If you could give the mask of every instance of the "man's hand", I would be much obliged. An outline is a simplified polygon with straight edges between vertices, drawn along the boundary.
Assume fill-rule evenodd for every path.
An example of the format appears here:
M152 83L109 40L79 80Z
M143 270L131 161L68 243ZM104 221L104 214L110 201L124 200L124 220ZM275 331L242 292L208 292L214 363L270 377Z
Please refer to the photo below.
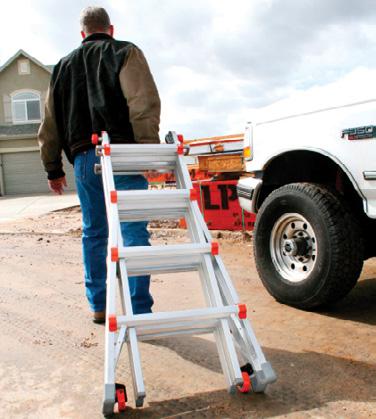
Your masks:
M67 188L67 184L65 176L60 178L52 180L48 180L48 185L50 190L55 193L61 195L62 195L64 191L63 186Z

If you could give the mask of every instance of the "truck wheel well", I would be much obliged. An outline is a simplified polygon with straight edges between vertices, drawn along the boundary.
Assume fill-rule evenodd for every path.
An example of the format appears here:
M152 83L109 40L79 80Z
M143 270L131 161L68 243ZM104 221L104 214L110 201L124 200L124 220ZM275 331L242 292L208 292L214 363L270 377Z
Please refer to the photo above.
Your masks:
M266 197L274 190L286 184L298 182L306 182L322 184L336 190L343 196L353 210L359 213L363 213L363 205L362 200L347 175L338 164L328 157L313 151L299 150L282 154L271 161L264 170L263 181L263 186L257 201L257 210L259 208Z
M273 191L284 185L292 183L301 182L315 183L323 185L338 192L346 202L353 215L360 223L365 243L365 259L376 255L376 252L373 244L376 233L376 220L373 220L366 216L363 207L363 200L354 187L348 176L339 165L330 158L313 151L300 150L285 153L277 157L270 162L263 171L263 184L256 203L257 212L267 196Z

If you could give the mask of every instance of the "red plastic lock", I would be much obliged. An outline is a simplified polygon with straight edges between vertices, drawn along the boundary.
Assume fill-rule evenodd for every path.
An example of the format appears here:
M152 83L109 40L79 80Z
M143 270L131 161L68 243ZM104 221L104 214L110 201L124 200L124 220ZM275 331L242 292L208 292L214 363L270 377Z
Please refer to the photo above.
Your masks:
M116 332L118 328L117 325L117 319L115 315L109 315L108 319L109 321L109 331L112 332Z
M110 145L106 144L103 146L104 154L104 155L109 156L111 155L111 149Z
M181 144L184 142L184 138L182 134L178 134L177 136L178 140Z
M118 201L117 191L111 191L110 193L110 197L111 203L116 204Z
M112 248L111 249L111 261L114 262L118 262L119 260L119 253L118 248L114 248L116 247Z
M190 200L193 201L198 200L197 190L193 188L193 189L190 190Z
M184 146L181 144L180 143L177 147L177 154L179 155L183 155L184 153Z
M247 309L246 304L238 304L239 311L238 314L239 319L246 319L247 317Z
M211 251L212 255L218 255L219 253L219 244L216 242L212 242L211 245Z
M187 224L185 218L181 218L179 221L179 228L184 229L186 229L187 228Z

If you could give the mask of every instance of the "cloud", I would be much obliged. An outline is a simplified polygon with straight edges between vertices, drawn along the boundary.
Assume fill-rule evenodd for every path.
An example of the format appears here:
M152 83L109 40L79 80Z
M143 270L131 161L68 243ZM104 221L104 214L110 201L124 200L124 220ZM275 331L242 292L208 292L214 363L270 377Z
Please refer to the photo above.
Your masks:
M216 135L242 131L249 117L246 113L280 100L296 92L308 90L344 79L358 68L376 69L376 29L375 25L376 11L373 0L193 0L106 0L101 3L108 11L115 26L116 37L133 41L143 49L149 62L162 98L162 133L171 128L181 131L188 137ZM0 61L4 62L21 47L44 63L52 64L80 43L78 19L81 9L89 4L84 0L68 0L64 2L45 0L15 0L6 4L1 32L2 39L8 39L0 45ZM356 77L350 78L352 84L360 83ZM364 92L364 86L357 91L360 97Z

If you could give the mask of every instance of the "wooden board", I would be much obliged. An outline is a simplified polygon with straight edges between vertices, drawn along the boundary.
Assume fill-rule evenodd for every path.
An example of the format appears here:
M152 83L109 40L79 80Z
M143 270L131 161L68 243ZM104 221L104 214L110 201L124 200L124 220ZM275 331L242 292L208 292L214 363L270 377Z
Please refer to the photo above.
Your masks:
M198 156L199 165L199 169L203 171L216 172L239 172L244 170L243 156L236 154L238 155L225 155L203 156Z

